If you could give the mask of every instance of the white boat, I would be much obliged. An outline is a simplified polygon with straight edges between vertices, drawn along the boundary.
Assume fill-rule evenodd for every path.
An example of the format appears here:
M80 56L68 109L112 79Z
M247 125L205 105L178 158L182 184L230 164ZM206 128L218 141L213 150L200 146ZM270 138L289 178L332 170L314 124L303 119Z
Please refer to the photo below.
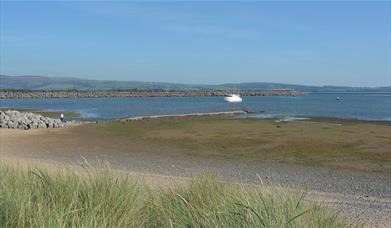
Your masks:
M231 94L225 97L224 98L225 101L229 103L235 103L242 102L242 98L237 94Z

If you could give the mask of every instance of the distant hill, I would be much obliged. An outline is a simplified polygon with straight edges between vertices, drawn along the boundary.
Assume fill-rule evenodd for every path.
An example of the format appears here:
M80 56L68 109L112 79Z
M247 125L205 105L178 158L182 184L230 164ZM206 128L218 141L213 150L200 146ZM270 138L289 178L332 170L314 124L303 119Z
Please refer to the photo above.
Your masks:
M59 77L33 76L10 76L0 75L0 89L20 89L43 90L71 89L80 90L100 90L123 89L183 89L196 89L191 85L168 83L143 82L139 81L121 81L91 80L75 78Z
M130 89L143 89L148 90L152 89L167 90L263 90L284 89L288 89L306 92L387 92L391 93L391 86L381 87L351 87L329 86L310 86L290 84L254 82L240 83L234 83L215 85L178 84L174 83L149 82L135 81L117 81L95 80L91 80L75 78L59 77L33 76L12 76L0 75L0 89L19 89L42 90L107 90Z
M224 88L233 88L241 90L261 90L284 89L289 89L298 91L309 92L382 92L391 93L391 86L379 87L357 87L335 86L310 86L293 84L273 83L251 82L246 83L242 83L224 84L218 86Z

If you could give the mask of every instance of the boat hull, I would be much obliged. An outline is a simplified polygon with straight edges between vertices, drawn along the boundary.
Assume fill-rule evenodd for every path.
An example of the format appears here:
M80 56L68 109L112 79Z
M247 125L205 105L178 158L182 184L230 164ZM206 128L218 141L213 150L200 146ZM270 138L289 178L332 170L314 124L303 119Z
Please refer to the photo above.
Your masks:
M242 98L238 97L225 97L224 100L225 102L232 103L238 103L242 102Z

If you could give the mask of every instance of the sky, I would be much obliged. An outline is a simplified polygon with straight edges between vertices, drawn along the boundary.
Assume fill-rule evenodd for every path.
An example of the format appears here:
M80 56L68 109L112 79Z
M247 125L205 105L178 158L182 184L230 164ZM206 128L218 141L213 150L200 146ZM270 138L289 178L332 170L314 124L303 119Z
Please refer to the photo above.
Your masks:
M272 82L310 85L391 86L391 1L377 2L229 2L96 2L91 1L79 2L16 2L0 1L0 75L34 75L64 77L74 77L103 80L130 80L206 84L246 82Z

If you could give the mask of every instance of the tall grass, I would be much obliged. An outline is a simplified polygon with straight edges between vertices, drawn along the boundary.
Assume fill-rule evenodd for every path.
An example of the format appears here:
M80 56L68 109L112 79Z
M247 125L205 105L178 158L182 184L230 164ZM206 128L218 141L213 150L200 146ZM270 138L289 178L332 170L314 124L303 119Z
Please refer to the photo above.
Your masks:
M162 188L154 187L149 187L133 178L113 171L107 168L103 169L97 169L89 168L79 172L68 170L63 171L49 172L42 169L23 168L7 165L0 162L0 227L347 227L347 223L341 218L320 206L303 202L302 195L298 193L287 192L277 187L268 188L220 183L214 176L206 174L193 178L188 184Z

